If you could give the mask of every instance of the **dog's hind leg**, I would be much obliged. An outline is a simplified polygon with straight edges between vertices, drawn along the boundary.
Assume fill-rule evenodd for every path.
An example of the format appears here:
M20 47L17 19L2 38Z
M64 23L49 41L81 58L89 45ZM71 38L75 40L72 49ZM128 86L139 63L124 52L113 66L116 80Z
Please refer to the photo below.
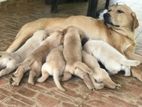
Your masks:
M62 81L67 81L72 78L72 74L69 72L64 71L62 79Z
M119 62L125 66L138 66L141 62L138 60L134 60L124 59L126 60L121 60L123 61Z
M37 62L37 61L33 63L31 67L31 72L30 70L29 76L28 83L34 85L34 78L39 76L40 74L42 63L41 62Z
M92 82L88 74L83 71L82 70L77 68L76 70L75 68L74 75L75 75L81 78L84 82L88 88L89 89L91 90L94 89L93 83Z
M14 86L18 86L19 85L24 74L27 70L25 70L25 66L24 65L20 65L17 69L15 73L14 73L10 79L10 84Z

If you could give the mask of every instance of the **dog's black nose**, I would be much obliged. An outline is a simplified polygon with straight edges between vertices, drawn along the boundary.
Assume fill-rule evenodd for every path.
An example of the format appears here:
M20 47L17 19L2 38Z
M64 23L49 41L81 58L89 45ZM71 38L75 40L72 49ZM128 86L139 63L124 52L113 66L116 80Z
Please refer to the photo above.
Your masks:
M111 22L111 15L108 13L106 13L103 15L105 23L110 24Z
M106 13L103 15L104 19L109 19L110 18L110 14L108 13Z

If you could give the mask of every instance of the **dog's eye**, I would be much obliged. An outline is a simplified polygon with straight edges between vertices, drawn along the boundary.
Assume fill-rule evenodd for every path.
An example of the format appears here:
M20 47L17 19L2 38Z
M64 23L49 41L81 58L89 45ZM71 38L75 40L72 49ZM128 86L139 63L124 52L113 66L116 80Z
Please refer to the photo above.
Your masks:
M108 12L111 12L113 10L109 9Z
M118 13L125 13L121 10L117 10Z

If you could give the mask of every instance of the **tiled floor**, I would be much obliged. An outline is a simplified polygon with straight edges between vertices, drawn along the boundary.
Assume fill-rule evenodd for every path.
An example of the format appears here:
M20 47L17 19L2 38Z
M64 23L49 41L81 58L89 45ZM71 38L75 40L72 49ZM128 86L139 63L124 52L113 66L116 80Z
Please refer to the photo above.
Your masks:
M112 78L114 81L119 83L123 86L120 89L116 90L111 90L106 88L102 90L90 92L86 87L81 80L75 77L71 80L62 84L69 91L63 92L59 91L55 86L55 85L52 78L51 78L44 83L40 84L38 82L35 86L29 85L26 82L27 80L26 75L20 87L11 87L8 82L9 78L9 75L5 77L0 78L0 107L142 107L142 82L139 81L134 78L130 77L124 77L120 74ZM50 14L50 7L44 4L43 0L33 0L33 2L25 5L21 5L13 8L9 7L8 10L4 11L0 11L0 50L5 50L11 43L13 41L16 34L22 25L27 22L37 19L41 17L53 17L60 16L60 17L72 15L82 14L86 14L87 7L87 3L71 4L64 4L59 6L60 12L57 14ZM137 50L138 52L142 47L141 43L142 39L141 33L142 31L142 12L141 8L142 4L142 1L138 0L129 0L129 3L132 3L131 7L135 6L134 7L138 17L139 17L140 25L139 29L137 31L137 39L139 44Z

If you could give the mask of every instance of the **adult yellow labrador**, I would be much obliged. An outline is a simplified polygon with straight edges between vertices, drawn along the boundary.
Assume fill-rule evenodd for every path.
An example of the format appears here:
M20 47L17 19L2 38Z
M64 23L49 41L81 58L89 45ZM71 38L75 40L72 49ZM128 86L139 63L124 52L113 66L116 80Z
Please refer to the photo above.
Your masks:
M100 20L97 20L93 18L85 16L73 16L66 18L43 18L26 24L21 28L16 37L14 42L12 44L7 50L7 52L12 52L16 50L21 45L36 31L39 29L44 29L52 27L59 26L65 28L69 26L74 26L79 28L84 31L87 37L91 39L100 39L107 42L123 54L127 56L128 58L133 59L140 60L142 63L142 56L139 55L135 53L135 37L134 33L135 29L139 26L138 21L135 14L128 6L124 5L118 5L118 4L110 7L108 11L109 12L104 15L104 21ZM133 76L137 77L138 79L142 81L142 73L139 68L142 66L142 65L141 65L136 68L133 68Z

